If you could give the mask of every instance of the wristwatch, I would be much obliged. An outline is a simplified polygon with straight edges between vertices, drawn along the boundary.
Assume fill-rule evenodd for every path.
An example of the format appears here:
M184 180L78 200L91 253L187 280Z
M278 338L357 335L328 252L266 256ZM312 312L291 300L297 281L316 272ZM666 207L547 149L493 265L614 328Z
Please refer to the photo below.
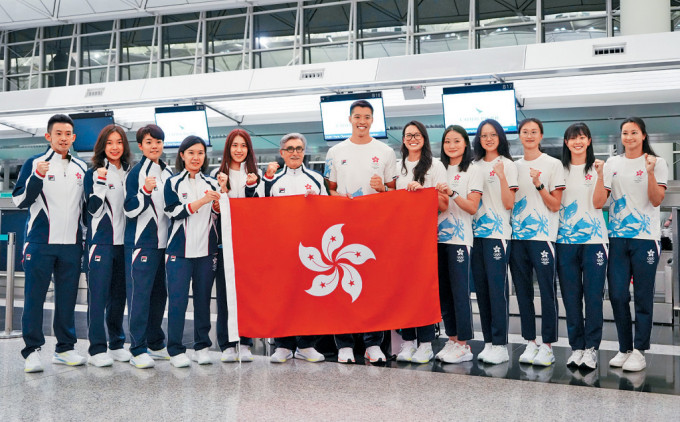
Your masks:
M544 185L542 182L541 185L537 186L536 189L538 191L539 191L543 190L545 186Z

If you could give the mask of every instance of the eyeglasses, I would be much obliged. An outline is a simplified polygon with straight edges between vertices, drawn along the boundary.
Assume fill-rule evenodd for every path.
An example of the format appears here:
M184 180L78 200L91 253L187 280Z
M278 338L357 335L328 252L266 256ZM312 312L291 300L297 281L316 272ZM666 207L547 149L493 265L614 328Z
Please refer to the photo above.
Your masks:
M523 136L527 136L529 135L534 136L538 136L540 132L538 131L522 131L519 133Z
M487 134L481 135L481 139L483 140L492 139L498 138L498 134L494 133L495 134Z
M283 149L281 149L291 154L295 152L300 153L304 152L305 148L303 146L299 146L295 147L289 146L289 147Z
M404 139L407 140L415 139L416 140L421 140L423 137L423 135L419 133L408 133L404 135Z

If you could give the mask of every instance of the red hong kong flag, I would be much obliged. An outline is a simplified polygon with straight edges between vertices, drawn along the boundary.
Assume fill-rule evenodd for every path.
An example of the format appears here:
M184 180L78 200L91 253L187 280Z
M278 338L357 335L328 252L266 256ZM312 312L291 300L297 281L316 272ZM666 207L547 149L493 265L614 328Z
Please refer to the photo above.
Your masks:
M351 199L325 196L297 196L266 198L230 199L221 201L224 254L228 297L237 299L229 304L229 336L237 340L238 335L260 338L302 335L356 333L422 326L440 321L437 270L437 194L433 188L416 192L396 191ZM238 331L234 319L235 313L238 324Z

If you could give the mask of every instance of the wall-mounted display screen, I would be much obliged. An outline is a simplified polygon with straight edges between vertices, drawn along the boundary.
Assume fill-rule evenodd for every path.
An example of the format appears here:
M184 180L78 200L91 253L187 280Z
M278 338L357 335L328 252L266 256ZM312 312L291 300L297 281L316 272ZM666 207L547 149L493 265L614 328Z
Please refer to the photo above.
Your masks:
M155 117L156 123L163 131L165 135L164 148L178 148L183 140L190 135L194 135L201 138L210 146L210 140L205 105L192 105L190 106L161 107L155 108Z
M104 127L110 124L114 124L113 111L105 111L103 112L82 113L68 114L74 122L74 132L76 136L75 140L73 144L73 149L78 152L92 152L99 134Z
M444 88L442 98L445 126L460 124L471 135L476 133L478 126L483 120L490 119L498 120L506 133L517 133L517 125L515 91L513 83L501 83L497 84Z
M370 133L373 138L383 139L387 138L386 125L382 92L369 92L367 93L346 94L327 96L322 96L320 103L324 140L329 141L343 140L350 137L352 133L352 127L349 121L350 111L350 107L352 103L358 100L366 100L373 106L373 122L371 126Z

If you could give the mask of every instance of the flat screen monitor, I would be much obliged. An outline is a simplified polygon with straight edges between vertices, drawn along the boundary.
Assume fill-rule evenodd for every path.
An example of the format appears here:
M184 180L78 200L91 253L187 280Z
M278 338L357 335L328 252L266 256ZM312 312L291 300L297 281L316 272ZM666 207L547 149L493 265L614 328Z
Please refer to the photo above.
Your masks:
M106 126L114 123L113 111L105 111L103 112L81 113L69 114L74 123L74 132L76 136L75 140L73 144L73 149L78 152L89 152L93 151L97 139L102 129Z
M209 130L207 120L205 105L191 105L189 106L161 107L155 108L155 117L156 123L163 131L165 135L164 148L178 148L183 140L190 135L194 135L201 138L210 146Z
M515 91L513 83L501 83L497 84L444 88L442 98L445 126L454 125L460 125L470 134L476 134L478 126L484 119L493 119L498 121L506 133L517 133L517 125Z
M367 100L373 107L373 122L371 126L370 133L373 138L382 139L387 138L386 125L382 92L370 92L366 93L346 94L326 96L322 96L320 101L321 115L324 138L327 141L334 141L348 139L352 133L352 128L349 120L351 104L358 100Z

